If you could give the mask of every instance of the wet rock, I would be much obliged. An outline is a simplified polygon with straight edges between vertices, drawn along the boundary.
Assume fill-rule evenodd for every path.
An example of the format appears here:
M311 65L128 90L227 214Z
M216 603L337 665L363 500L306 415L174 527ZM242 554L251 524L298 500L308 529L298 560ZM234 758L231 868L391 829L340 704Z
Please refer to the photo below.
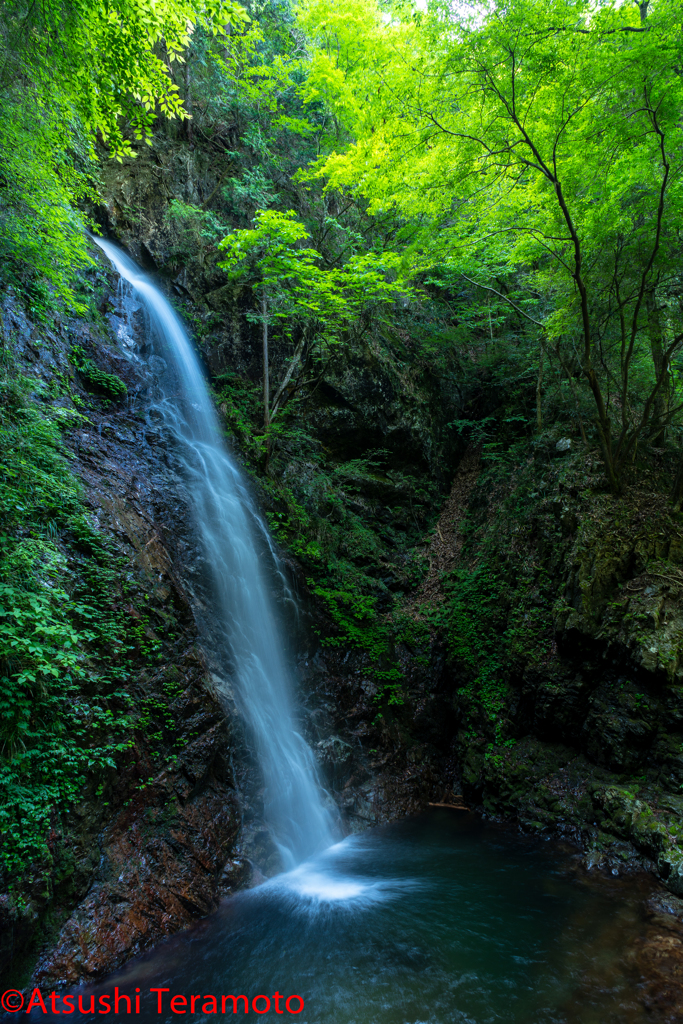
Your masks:
M124 964L129 958L215 909L221 874L239 829L239 819L234 802L226 802L226 795L219 782L208 783L202 792L184 802L172 775L163 772L146 794L136 799L108 826L100 840L102 857L89 894L63 926L55 947L39 960L31 982L43 986L78 984L94 980Z
M667 897L662 894L656 894L647 901L647 907L650 912L648 926L634 949L632 963L641 976L641 999L650 1019L665 1024L675 1024L683 1018L683 923L678 902L671 904L672 897Z
M659 915L666 914L671 914L683 923L683 901L670 893L661 891L657 891L647 901L646 906L651 913Z

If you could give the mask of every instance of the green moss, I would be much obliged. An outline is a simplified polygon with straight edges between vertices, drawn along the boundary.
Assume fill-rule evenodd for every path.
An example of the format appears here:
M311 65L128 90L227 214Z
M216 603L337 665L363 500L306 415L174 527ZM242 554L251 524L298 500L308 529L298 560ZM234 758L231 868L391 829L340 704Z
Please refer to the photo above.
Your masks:
M40 401L48 394L16 372L6 355L0 380L0 700L0 871L11 872L18 884L27 869L43 870L52 863L47 840L66 826L66 812L87 793L101 796L110 774L133 741L136 728L159 732L165 750L175 729L167 708L183 683L168 677L164 700L132 701L126 687L134 669L157 668L162 639L126 560L115 554L101 534L93 528L83 501L81 485L69 467L69 453L62 441L62 431L71 421ZM129 610L137 604L140 610L133 616ZM156 744L149 743L154 758Z
M127 396L127 385L117 375L104 372L97 367L93 360L87 357L82 346L76 345L71 348L70 360L79 372L89 390L103 395L113 401L119 401Z
M388 468L388 453L379 449L367 452L361 457L343 461L334 460L306 426L306 403L291 401L282 416L275 420L266 438L260 423L261 413L259 385L226 371L217 378L216 399L231 433L235 436L264 495L269 525L278 542L299 561L312 594L326 614L327 624L318 630L322 645L364 651L368 663L364 671L377 683L376 702L381 713L404 702L404 678L395 653L396 642L405 642L421 627L410 627L405 616L399 622L392 617L395 602L386 582L399 582L404 590L414 589L424 576L424 558L412 559L412 551L441 498L436 487ZM389 501L391 516L385 515Z

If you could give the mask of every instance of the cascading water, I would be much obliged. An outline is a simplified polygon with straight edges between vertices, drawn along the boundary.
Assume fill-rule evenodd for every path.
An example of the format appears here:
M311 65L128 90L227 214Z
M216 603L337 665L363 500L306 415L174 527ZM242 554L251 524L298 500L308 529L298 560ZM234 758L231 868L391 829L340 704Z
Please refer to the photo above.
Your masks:
M222 439L218 422L199 364L183 326L164 295L119 248L100 238L94 238L124 281L128 283L148 314L151 333L169 367L175 393L159 402L156 409L175 438L211 580L212 606L199 616L220 660L231 667L236 701L252 735L265 785L265 817L283 858L283 867L289 869L333 843L330 817L323 804L313 753L296 729L292 704L292 679L262 565L264 554L278 564L265 526Z

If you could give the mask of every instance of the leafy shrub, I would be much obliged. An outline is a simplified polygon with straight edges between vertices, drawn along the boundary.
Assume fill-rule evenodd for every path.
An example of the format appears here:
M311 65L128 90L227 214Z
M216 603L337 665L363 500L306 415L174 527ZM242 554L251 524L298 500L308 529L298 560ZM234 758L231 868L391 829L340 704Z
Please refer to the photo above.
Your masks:
M68 109L42 109L23 96L14 95L0 100L0 151L2 155L2 178L0 182L0 285L14 285L28 295L34 312L44 311L50 303L53 292L76 309L83 309L74 296L74 283L83 268L92 262L89 256L82 217L75 208L75 203L84 198L95 196L89 152L78 125Z
M125 694L119 688L124 669L101 671L97 651L106 646L107 659L123 645L122 633L106 610L113 574L106 564L112 560L86 518L79 487L62 450L59 426L28 399L31 382L6 372L0 383L0 719L0 867L13 872L46 855L49 829L82 792L87 781L115 764L115 754L129 744ZM87 556L83 556L85 585L80 594L66 555L65 539L70 537Z

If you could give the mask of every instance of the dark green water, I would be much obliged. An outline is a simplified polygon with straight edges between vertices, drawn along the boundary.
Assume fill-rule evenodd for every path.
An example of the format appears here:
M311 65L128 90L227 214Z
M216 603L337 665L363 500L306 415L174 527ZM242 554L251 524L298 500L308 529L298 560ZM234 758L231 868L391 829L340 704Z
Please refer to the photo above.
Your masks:
M642 894L629 896L625 883L590 880L577 869L569 849L482 822L466 812L434 810L423 815L368 832L339 844L314 862L227 901L217 913L192 930L169 941L97 988L96 993L141 990L138 1021L217 1020L223 1016L200 1012L207 995L227 994L244 994L250 999L248 1019L295 1020L305 1024L562 1024L628 1024L647 1020L623 960L629 934L637 932ZM175 994L204 997L195 1002L195 1013L172 1014L167 1001ZM296 993L304 1000L304 1010L292 1016L281 999L277 1014L273 997L276 991L286 997ZM250 1001L260 993L271 997L271 1010L258 1015ZM150 988L166 988L160 1015ZM244 1018L243 1001L237 1014L228 1013L227 1020Z

